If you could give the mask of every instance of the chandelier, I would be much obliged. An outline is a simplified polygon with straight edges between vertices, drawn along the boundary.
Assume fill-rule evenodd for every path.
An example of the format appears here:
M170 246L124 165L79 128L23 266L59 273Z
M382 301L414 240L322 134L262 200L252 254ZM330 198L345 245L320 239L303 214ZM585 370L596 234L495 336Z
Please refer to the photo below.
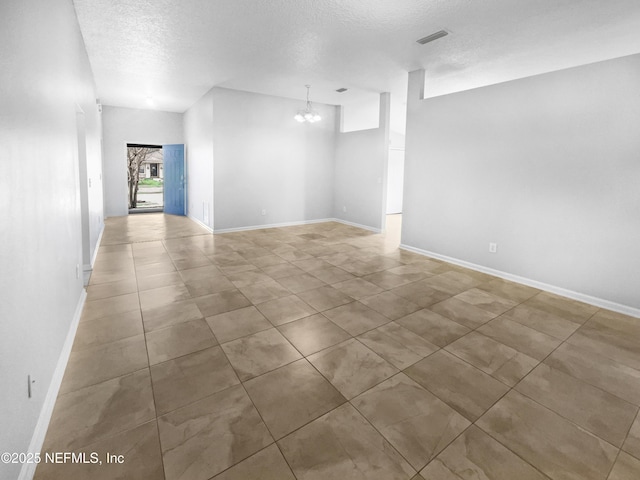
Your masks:
M321 120L321 117L318 112L313 109L311 101L309 99L309 95L310 85L305 85L307 89L307 94L306 109L298 111L294 118L299 122L308 122L313 123Z

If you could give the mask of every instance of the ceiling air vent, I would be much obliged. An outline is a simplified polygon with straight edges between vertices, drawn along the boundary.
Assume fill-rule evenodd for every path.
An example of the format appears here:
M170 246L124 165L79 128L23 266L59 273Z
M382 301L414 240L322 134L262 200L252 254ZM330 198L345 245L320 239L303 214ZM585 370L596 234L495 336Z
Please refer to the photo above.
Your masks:
M335 92L342 93L348 90L347 88L340 88L335 90L337 91Z
M444 37L448 35L448 32L444 30L440 30L440 31L434 33L418 40L416 42L423 45L436 40L440 38Z

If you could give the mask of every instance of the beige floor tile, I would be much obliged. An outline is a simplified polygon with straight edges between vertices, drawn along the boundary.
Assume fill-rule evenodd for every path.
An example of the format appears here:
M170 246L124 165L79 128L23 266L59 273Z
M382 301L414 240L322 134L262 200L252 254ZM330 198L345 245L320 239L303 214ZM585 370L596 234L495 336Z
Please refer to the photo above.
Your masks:
M449 480L472 479L495 480L548 480L548 478L481 430L475 426L471 426L428 465L420 472L426 480Z
M373 329L389 322L388 318L357 301L351 303L327 310L323 312L324 315L344 330L354 336Z
M215 477L211 480L296 480L294 476L277 446L273 444L239 463L231 468Z
M354 479L363 480L406 480L416 473L411 467L365 419L350 404L345 404L279 441L279 446L298 480L313 480L317 479L334 480Z
M465 302L457 298L450 298L434 305L428 308L433 311L440 314L469 328L474 329L486 323L498 315L487 311Z
M240 383L234 371L220 347L216 346L174 359L166 362L151 366L151 375L153 384L155 404L159 416L239 383Z
M401 370L406 368L436 351L440 348L430 343L418 335L408 330L394 322L391 322L376 329L365 333L359 336L358 340L396 367Z
M66 393L95 384L139 370L149 366L144 341L144 335L137 335L105 344L96 345L77 351L72 351L69 358L60 390L60 394Z
M350 335L321 314L317 314L279 326L278 329L303 355L307 356L348 339Z
M108 316L134 311L140 309L140 305L137 292L113 297L99 299L85 302L84 307L80 322L95 320Z
M618 363L607 358L565 343L552 353L544 362L548 365L615 395L635 405L640 407L640 371Z
M344 397L304 359L302 359L250 380L245 383L245 387L248 393L274 438L279 439L333 409L346 401Z
M625 451L634 456L638 459L640 459L640 413L636 418L630 430L622 448Z
M191 297L196 297L214 294L224 291L236 289L234 285L227 277L221 275L217 276L185 281L186 287Z
M269 250L261 247L249 247L240 249L236 252L243 257L248 260L255 258L266 256L271 254Z
M434 289L439 290L450 295L456 295L471 288L478 286L480 282L475 281L472 277L455 271L449 271L427 278L421 281L426 285Z
M302 251L303 250L294 249L293 250L289 250L277 253L280 256L284 259L290 262L307 259L313 258L312 256Z
M102 480L111 480L117 478L124 478L152 480L164 480L164 474L157 426L155 420L75 450L75 453L83 453L89 461L93 453L101 463L50 463L46 462L40 463L36 471L35 480L83 479ZM106 463L108 455L124 455L124 463Z
M360 301L364 304L380 313L390 319L395 320L406 316L420 309L419 306L409 301L390 292L383 292L383 293L361 299Z
M601 311L595 315L572 335L567 342L582 349L601 355L628 366L640 370L640 319L610 312Z
M306 272L308 272L319 269L331 267L332 265L324 260L319 258L312 258L310 259L301 260L291 263L295 266ZM312 252L308 251L307 253L313 254Z
M135 280L136 272L132 265L132 267L124 270L108 271L101 271L95 267L90 277L89 285L96 285L108 283L115 283Z
M423 280L392 289L392 293L416 304L423 308L425 308L449 298L452 295L435 289L425 284Z
M273 279L277 279L295 275L300 275L306 273L303 270L287 262L287 263L276 264L268 266L262 268L262 271L268 275Z
M172 258L174 264L177 270L183 270L190 269L203 266L211 265L211 261L203 254L201 255L195 255L187 257L179 258Z
M640 476L640 460L629 455L621 451L607 480L637 480Z
M205 265L207 266L197 267L192 269L182 270L178 273L185 283L209 278L218 277L223 275L220 269L213 265Z
M252 258L249 262L259 268L263 268L269 266L288 263L286 260L279 256L274 254L270 254L264 256Z
M82 322L78 325L75 339L72 350L77 351L94 346L101 345L144 333L141 314L139 310L136 310L128 312L105 317L97 320Z
M574 322L582 324L592 316L598 309L597 307L576 301L547 292L541 292L525 302L525 305L553 314Z
M515 307L520 302L513 301L485 291L477 288L472 288L453 297L492 313L499 315Z
M281 325L315 314L316 310L309 306L298 297L294 295L284 297L265 302L257 306L258 310L275 326Z
M327 284L324 282L309 274L303 273L304 274L287 277L282 277L276 281L295 294L314 289L319 288Z
M86 446L154 419L155 413L149 369L143 369L131 374L119 377L59 396L56 403L42 451L72 451Z
M541 310L522 304L505 313L502 317L521 324L564 341L579 328L581 324Z
M242 386L238 385L227 389L158 418L158 424L160 435L166 479L171 480L179 479L206 480L264 448L273 441L269 433Z
M173 263L168 258L166 261L155 263L136 266L135 273L138 280L151 276L170 273L175 273L176 269Z
M602 390L546 365L541 364L516 386L516 390L575 423L590 432L616 446L621 447L638 410L636 406L622 400Z
M372 283L360 278L355 278L334 284L333 287L355 299L358 299L378 294L383 292L383 289Z
M143 311L142 315L145 332L149 332L181 323L204 318L203 315L194 300L185 300L167 305Z
M405 370L407 375L445 402L468 419L474 421L490 408L493 404L509 390L507 386L497 380L447 352L440 350Z
M400 319L396 320L396 323L410 330L424 338L428 341L438 346L443 347L451 343L471 331L470 329L439 314L427 309L422 309Z
M507 384L513 386L535 367L540 362L514 349L476 332L472 332L447 346L446 350L462 359L486 373Z
M541 361L560 345L560 340L503 317L499 317L483 325L476 330L482 334L519 351L529 356Z
M418 275L401 275L394 273L390 270L386 270L363 276L363 279L380 287L384 290L388 290L408 284L425 278L426 274L422 273Z
M304 292L298 295L305 302L318 311L322 311L337 307L354 301L355 300L351 297L330 286L326 286L320 288Z
M397 373L397 369L374 352L356 340L351 339L306 357L346 398L350 399Z
M139 292L140 300L140 304L143 311L171 304L180 301L190 299L191 297L186 286L182 285L171 285L163 287Z
M87 301L95 300L133 293L137 292L137 287L135 278L130 279L113 283L107 283L87 286Z
M245 297L246 297L255 305L278 298L290 295L290 291L275 281L269 281L241 288L240 290Z
M150 364L153 365L217 345L217 343L209 327L204 319L199 319L181 323L147 333L146 340Z
M272 325L254 306L250 306L205 318L219 343L223 343L273 327Z
M525 285L519 284L498 278L496 278L483 283L476 288L478 288L510 300L520 303L525 301L539 293L539 290Z
M226 267L232 267L249 266L251 270L251 268L255 266L240 255L234 252L226 252L224 253L217 253L208 257L212 264L224 271Z
M405 375L400 373L353 399L352 403L416 470L421 469L434 457L470 425L470 422L436 397Z
M275 369L301 358L300 354L276 329L273 328L223 344L222 347L240 379L244 381Z
M151 214L108 218L88 289L88 297L45 445L56 451L125 451L126 462L103 468L73 464L39 467L36 478L107 478L209 480L294 479L308 479L497 480L587 480L599 478L618 480L638 477L640 458L640 330L637 320L398 248L402 215L388 216L388 231L382 235L334 222L211 235L186 217ZM491 435L473 425L454 441L457 432L489 411ZM528 359L540 363L503 399L509 387L468 362L475 364L512 385L529 369ZM253 402L279 439L278 449ZM409 464L418 469L435 456L419 476ZM359 404L372 426L351 404ZM217 330L223 345L218 345L211 327Z
M139 291L151 290L157 288L175 285L179 286L184 284L184 283L178 272L172 272L155 275L151 275L138 278L137 282Z
M258 270L248 270L241 272L235 273L228 275L228 279L231 281L236 288L239 288L257 284L267 281L272 280L272 278L266 274Z
M326 283L331 285L342 282L350 280L356 278L351 273L347 272L341 268L334 266L330 266L319 269L316 269L309 272L312 275L318 279Z
M227 290L214 294L197 297L193 300L204 317L208 317L245 307L250 306L251 302L237 289Z
M553 479L572 479L581 480L602 479L606 477L614 462L618 451L615 447L577 427L572 423L515 391L511 391L483 416L476 424L519 456Z

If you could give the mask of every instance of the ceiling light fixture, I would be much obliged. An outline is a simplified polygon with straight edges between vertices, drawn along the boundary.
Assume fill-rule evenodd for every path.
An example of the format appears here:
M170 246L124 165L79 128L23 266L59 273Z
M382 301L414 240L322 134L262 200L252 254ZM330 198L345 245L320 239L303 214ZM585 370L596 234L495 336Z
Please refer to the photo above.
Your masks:
M321 120L321 116L313 109L309 96L310 85L305 85L307 89L307 94L306 109L298 111L294 118L299 122L306 122L313 123Z
M448 35L449 33L445 30L441 30L439 31L434 33L418 40L416 42L423 45L443 37Z

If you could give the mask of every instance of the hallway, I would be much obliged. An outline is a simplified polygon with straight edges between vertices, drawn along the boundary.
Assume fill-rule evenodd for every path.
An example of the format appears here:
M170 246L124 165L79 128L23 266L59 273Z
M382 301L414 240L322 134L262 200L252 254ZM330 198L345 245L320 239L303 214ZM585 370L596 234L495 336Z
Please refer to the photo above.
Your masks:
M398 249L399 234L380 235L334 222L211 235L187 218L151 214L109 218L88 290L88 296L42 453L67 451L123 455L125 463L39 465L35 479L98 479L131 478L148 480L351 479L562 479L567 478L624 480L640 477L640 329L636 319Z

